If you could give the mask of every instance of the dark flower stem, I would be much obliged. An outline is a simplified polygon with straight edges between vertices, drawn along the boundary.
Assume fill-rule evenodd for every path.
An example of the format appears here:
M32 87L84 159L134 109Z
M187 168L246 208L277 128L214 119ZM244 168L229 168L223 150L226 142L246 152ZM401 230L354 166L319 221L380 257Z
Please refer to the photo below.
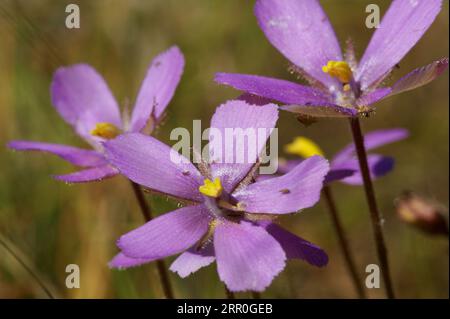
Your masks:
M236 299L235 294L231 291L225 286L224 287L227 298L228 299Z
M252 291L251 294L253 299L260 299L262 298L260 293L258 292L256 292Z
M43 282L39 277L32 269L32 268L25 263L14 251L0 236L0 245L3 246L8 253L28 272L41 288L50 299L56 299L53 295Z
M390 300L395 298L393 287L390 275L387 250L382 230L382 223L381 216L378 209L373 186L368 166L367 156L364 144L364 138L362 134L359 118L351 118L350 123L361 172L363 179L367 202L369 207L370 214L378 256L386 291L387 296Z
M347 265L348 270L352 279L354 286L360 299L364 299L367 298L361 279L356 268L353 256L351 252L350 246L345 235L339 216L334 198L332 194L330 186L324 186L323 191L324 197L336 232L343 255Z
M174 297L173 290L169 278L165 264L163 260L157 260L156 262L157 268L161 282L165 297L168 299L173 299ZM151 209L145 199L144 195L140 186L132 181L130 181L132 187L142 213L146 222L150 221L152 218Z

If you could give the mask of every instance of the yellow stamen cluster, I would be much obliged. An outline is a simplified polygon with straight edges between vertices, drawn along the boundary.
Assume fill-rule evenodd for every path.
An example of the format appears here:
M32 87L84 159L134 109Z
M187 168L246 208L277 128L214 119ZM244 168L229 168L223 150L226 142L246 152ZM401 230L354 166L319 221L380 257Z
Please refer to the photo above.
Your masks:
M323 66L322 69L323 72L329 74L330 76L338 78L339 81L344 84L348 84L351 81L352 77L352 72L350 67L347 62L343 61L328 61L327 65Z
M203 185L199 187L199 191L203 194L209 197L215 198L219 197L222 193L223 189L221 182L219 178L215 178L213 182L209 179L205 179L204 181L204 185Z
M118 136L121 132L121 130L114 125L110 123L105 122L101 122L96 124L95 128L90 131L90 134L94 136L100 137L106 139L112 139Z
M305 137L296 137L292 143L286 145L285 147L285 151L286 153L296 155L301 157L306 158L316 155L324 156L323 152L318 145L311 140Z

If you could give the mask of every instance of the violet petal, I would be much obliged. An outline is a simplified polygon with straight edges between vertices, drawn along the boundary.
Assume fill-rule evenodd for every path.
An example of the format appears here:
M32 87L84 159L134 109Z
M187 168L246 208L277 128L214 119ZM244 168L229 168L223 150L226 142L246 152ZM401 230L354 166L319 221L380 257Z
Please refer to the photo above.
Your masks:
M435 79L447 69L448 65L448 58L444 58L427 65L416 69L406 75L396 82L392 87L391 96L397 94L411 90L422 86L427 84Z
M326 253L319 247L299 237L277 225L271 222L266 228L270 235L272 235L281 245L285 252L288 259L301 259L315 266L321 267L325 266L328 262L328 257Z
M89 168L72 173L63 175L58 175L52 176L57 180L63 181L67 183L80 183L100 181L106 178L112 177L118 174L118 170L109 165L100 166Z
M286 256L280 244L262 227L243 221L242 220L239 224L228 222L221 223L216 227L214 235L214 244L217 261L217 267L220 279L225 283L229 290L234 291L262 291L269 286L274 278L284 269L285 265Z
M253 213L283 214L296 212L302 209L310 207L318 202L324 179L329 170L329 165L327 160L319 156L313 156L303 161L296 167L286 174L281 176L253 183L233 194L235 198L239 201L245 211Z
M55 72L51 86L51 96L53 104L61 115L67 122L75 127L80 135L86 139L90 139L90 132L98 122L105 122L113 124L119 128L122 128L121 118L118 105L107 85L101 76L90 66L86 64L77 64L67 67L61 67ZM88 121L82 125L79 125L79 121Z
M361 87L363 91L390 71L410 50L420 39L434 21L437 15L441 11L442 0L394 0L385 14L379 26L376 30L359 64L354 78L361 83Z
M209 215L207 208L202 205L196 205L194 206L187 206L159 216L134 230L120 237L117 243L117 245L126 256L134 258L149 259L159 259L179 253L189 248L201 239L201 237L208 231Z
M144 128L152 113L156 120L160 118L173 96L182 74L184 66L184 57L178 47L174 46L154 58L148 70L145 78L142 84L136 100L131 119L130 130L133 132L137 132Z
M181 254L170 266L170 270L177 273L182 278L184 278L204 267L208 266L215 261L214 249L212 243L208 243L207 246L199 250L194 247Z
M183 199L198 201L203 201L203 198L198 190L199 186L203 184L203 178L194 165L181 155L155 138L138 133L126 133L104 144L106 157L124 175L135 182L153 190L174 196Z
M38 151L47 152L56 155L65 160L77 166L86 167L100 166L108 163L107 162L102 154L96 151L83 149L65 145L30 141L12 141L8 143L8 147L15 150L22 151Z
M322 91L311 87L298 84L289 81L262 76L241 74L223 73L217 73L215 77L215 81L221 84L229 85L236 89L269 99L278 101L284 104L294 104L320 106L335 105L330 99L330 96Z
M277 0L257 0L255 7L255 13L260 27L263 31L268 39L284 56L311 76L329 87L339 85L336 79L326 74L322 70L322 66L326 65L328 61L332 60L339 61L343 60L339 43L328 18L317 0L285 0L281 1Z
M212 118L211 123L209 148L212 174L215 177L220 177L223 187L230 192L246 176L249 171L255 164L262 149L265 148L266 141L276 124L278 117L278 111L276 105L270 104L263 106L250 105L243 101L236 100L229 101L217 108L215 113ZM242 140L236 137L240 134L232 135L234 130L235 133L243 132L248 132L249 135L242 134Z

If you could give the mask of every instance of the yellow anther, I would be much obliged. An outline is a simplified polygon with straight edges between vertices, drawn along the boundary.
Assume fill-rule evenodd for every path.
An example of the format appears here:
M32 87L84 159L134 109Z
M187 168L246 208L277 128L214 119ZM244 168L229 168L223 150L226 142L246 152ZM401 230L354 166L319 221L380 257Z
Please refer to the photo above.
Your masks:
M122 131L114 125L110 123L102 122L96 124L95 128L90 131L90 134L94 136L100 137L106 139L112 139L119 135Z
M325 73L329 74L330 76L338 78L338 80L342 83L346 84L350 82L352 78L352 72L350 67L347 62L343 61L328 61L327 65L322 67L322 71Z
M316 155L324 156L323 152L318 145L311 140L305 137L296 137L292 143L286 145L285 148L285 152L291 154L300 156L304 158L307 158Z
M223 190L223 188L221 182L219 178L214 178L214 182L209 179L205 179L204 181L204 185L203 185L199 187L199 191L203 194L210 197L216 198L220 196Z

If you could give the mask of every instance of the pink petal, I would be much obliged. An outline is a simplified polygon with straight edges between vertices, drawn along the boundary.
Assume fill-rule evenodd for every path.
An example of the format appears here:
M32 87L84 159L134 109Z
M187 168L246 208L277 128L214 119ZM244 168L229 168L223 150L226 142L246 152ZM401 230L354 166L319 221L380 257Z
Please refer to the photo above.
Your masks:
M125 269L142 265L150 262L156 260L151 258L149 259L134 258L128 257L122 253L120 253L114 257L108 264L110 268L123 269Z
M271 102L271 100L260 96L254 95L250 93L244 92L246 93L242 93L238 98L237 96L237 100L241 100L246 102L248 104L253 105L257 105L261 106L263 105L270 104Z
M381 88L375 90L360 97L355 103L359 106L368 106L377 102L383 99L389 95L393 89L389 88Z
M395 128L393 129L385 129L373 131L368 133L364 135L364 144L367 152L381 146L399 141L404 139L408 137L409 133L406 129L400 128ZM342 163L344 163L350 158L354 157L355 153L355 148L353 142L345 147L339 152L335 155L332 161L332 167L334 168Z
M286 174L281 176L253 183L234 194L235 197L247 212L254 213L283 214L296 212L302 209L310 207L318 202L324 179L329 170L328 161L320 156L313 156L303 161L297 166Z
M162 258L179 253L189 248L200 240L203 235L208 231L209 215L207 208L202 205L184 207L160 216L148 222L144 225L120 237L117 243L118 246L127 257L145 259L157 259Z
M315 266L321 267L325 266L328 262L328 257L326 253L319 247L301 238L273 223L269 223L266 227L266 229L270 235L272 235L280 244L284 250L288 259L301 259Z
M256 180L260 181L273 178L287 173L297 167L305 159L297 159L295 160L288 160L278 164L278 170L276 174L270 175L259 175ZM327 184L337 180L340 180L352 175L355 173L355 169L330 169L324 180L324 184Z
M391 95L393 95L408 91L422 86L427 84L435 79L447 69L448 65L448 58L443 58L430 64L414 70L396 82L393 86Z
M84 64L78 64L67 67L60 68L55 72L51 86L51 95L53 104L64 119L76 128L78 133L83 137L89 140L91 137L89 132L93 129L98 122L107 122L115 125L120 128L122 127L121 119L119 109L117 103L104 80L91 66Z
M187 199L202 202L203 198L198 190L199 186L203 184L203 179L196 167L175 151L155 138L138 133L126 133L104 144L106 156L111 163L118 168L121 173L133 181L153 190L174 196L183 199Z
M395 160L391 157L384 156L376 154L368 154L368 163L371 179L374 180L387 174L394 169ZM354 174L345 178L340 179L340 181L346 184L353 185L363 185L363 180L360 171L359 160L355 157L348 159L341 164L334 166L333 165L333 169L350 170L354 170Z
M134 108L131 120L131 131L138 132L144 127L152 114L156 120L160 118L173 96L182 74L184 66L184 57L178 47L174 46L154 58L148 70L145 78L141 86Z
M360 62L354 78L361 83L362 90L364 90L390 71L410 50L420 39L434 21L441 8L442 0L394 0L388 10L385 14L378 28L373 35L371 40Z
M284 104L292 104L320 106L335 105L330 99L330 96L319 90L314 88L294 83L289 81L267 77L252 75L224 73L217 73L215 77L215 81L221 84L229 85L236 89L258 96L278 101Z
M96 151L83 149L78 148L70 146L55 144L38 142L28 141L12 141L8 143L8 147L15 150L22 151L38 151L47 152L56 155L65 160L77 166L86 167L98 166L106 164L107 162L102 154Z
M353 117L358 115L358 112L354 109L346 107L342 107L337 105L322 106L318 105L300 105L294 104L292 105L286 105L280 106L280 109L286 111L303 115L310 116L314 118L332 118Z
M210 242L206 247L198 251L195 247L190 249L179 256L170 266L170 270L177 273L182 278L186 277L202 268L207 266L214 262L215 260L213 245Z
M80 183L89 182L100 181L106 178L112 177L118 174L118 170L108 165L103 165L105 166L94 167L68 174L64 175L57 175L53 177L57 180L63 181L67 183Z
M216 227L214 235L214 244L217 261L217 266L220 279L225 283L229 290L234 291L244 291L248 290L257 291L262 291L268 287L274 278L284 269L285 265L286 256L280 244L271 236L267 232L263 227L257 226L241 220L239 224L228 222L221 223Z
M326 65L329 60L343 60L339 44L332 27L326 15L317 0L257 0L255 7L255 14L258 20L259 25L271 43L287 58L311 76L328 86L338 85L337 80L322 72L322 66Z
M213 176L221 178L222 184L227 191L231 191L246 175L257 160L263 148L265 148L266 141L275 125L278 118L278 111L276 105L270 104L263 106L250 105L243 101L236 100L229 101L217 108L215 113L212 118L211 123L210 141L209 145L210 149L210 156L213 161L211 167ZM232 130L236 129L242 131L247 129L255 138L248 138L238 139L235 135L231 136ZM214 131L220 132L220 138L217 137ZM266 134L259 134L260 131ZM248 151L253 149L253 153Z

